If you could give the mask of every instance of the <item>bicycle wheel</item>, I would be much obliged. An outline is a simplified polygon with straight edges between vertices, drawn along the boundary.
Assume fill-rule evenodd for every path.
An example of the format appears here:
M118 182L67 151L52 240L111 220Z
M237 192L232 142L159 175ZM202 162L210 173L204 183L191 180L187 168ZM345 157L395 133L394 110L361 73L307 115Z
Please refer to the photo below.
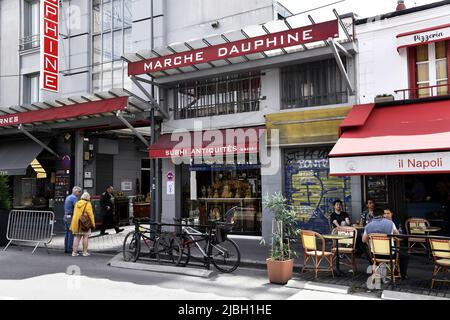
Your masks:
M124 261L130 262L128 261L136 262L139 257L140 251L140 234L135 232L134 230L126 235L123 245L123 255Z
M155 244L155 251L158 262L160 265L164 262L168 262L177 265L179 264L181 257L181 247L179 242L175 238L165 235L160 237Z
M211 244L211 249L210 255L213 265L220 271L226 273L230 273L237 269L240 263L240 253L239 249L237 245L232 239L227 239L221 243L215 244Z
M190 257L190 244L188 243L188 239L187 239L183 237L181 240L179 238L175 238L175 241L179 243L179 245L181 252L180 257L178 261L179 261L177 265L183 267L184 267L189 263Z

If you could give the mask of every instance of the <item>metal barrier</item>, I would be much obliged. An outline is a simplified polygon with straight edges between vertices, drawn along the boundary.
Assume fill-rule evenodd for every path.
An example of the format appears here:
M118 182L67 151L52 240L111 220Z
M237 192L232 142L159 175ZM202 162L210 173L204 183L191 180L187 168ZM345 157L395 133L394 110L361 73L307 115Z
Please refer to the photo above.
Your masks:
M53 235L55 217L54 212L48 211L11 210L9 215L6 238L9 242L3 251L6 251L7 249L13 241L26 242L36 242L32 255L40 244L43 243L48 251L47 244L51 242Z

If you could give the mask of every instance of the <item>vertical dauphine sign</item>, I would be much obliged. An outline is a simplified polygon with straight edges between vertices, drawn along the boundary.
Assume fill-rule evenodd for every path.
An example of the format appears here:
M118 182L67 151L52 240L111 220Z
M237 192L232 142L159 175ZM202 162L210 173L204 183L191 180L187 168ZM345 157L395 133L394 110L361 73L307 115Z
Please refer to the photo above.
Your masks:
M58 92L59 88L59 7L59 0L41 0L40 15L40 48L41 52L40 57L40 88L47 91Z

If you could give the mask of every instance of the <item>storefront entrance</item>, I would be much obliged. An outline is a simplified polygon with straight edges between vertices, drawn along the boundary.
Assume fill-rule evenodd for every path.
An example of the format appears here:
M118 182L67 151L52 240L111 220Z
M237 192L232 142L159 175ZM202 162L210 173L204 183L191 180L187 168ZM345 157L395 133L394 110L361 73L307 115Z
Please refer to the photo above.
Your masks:
M414 175L376 176L363 176L365 194L364 195L364 200L371 199L375 200L378 206L382 208L387 206L392 208L401 222L403 223L409 218L415 217L427 219L434 226L441 227L441 235L450 235L450 230L449 226L450 218L450 174L428 174L424 175L416 174Z

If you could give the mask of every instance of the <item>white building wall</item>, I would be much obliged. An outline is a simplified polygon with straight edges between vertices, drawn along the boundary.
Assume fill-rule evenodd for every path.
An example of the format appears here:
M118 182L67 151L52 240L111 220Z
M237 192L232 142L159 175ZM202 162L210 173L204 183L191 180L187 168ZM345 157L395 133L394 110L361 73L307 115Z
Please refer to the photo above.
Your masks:
M450 4L432 9L420 11L391 18L382 20L378 20L355 26L359 47L358 62L358 81L359 103L369 103L373 102L376 95L381 94L393 94L397 100L403 98L402 93L394 94L394 90L406 89L409 85L408 80L407 50L403 48L397 53L397 40L396 35L402 33L441 25L448 24L450 17Z

